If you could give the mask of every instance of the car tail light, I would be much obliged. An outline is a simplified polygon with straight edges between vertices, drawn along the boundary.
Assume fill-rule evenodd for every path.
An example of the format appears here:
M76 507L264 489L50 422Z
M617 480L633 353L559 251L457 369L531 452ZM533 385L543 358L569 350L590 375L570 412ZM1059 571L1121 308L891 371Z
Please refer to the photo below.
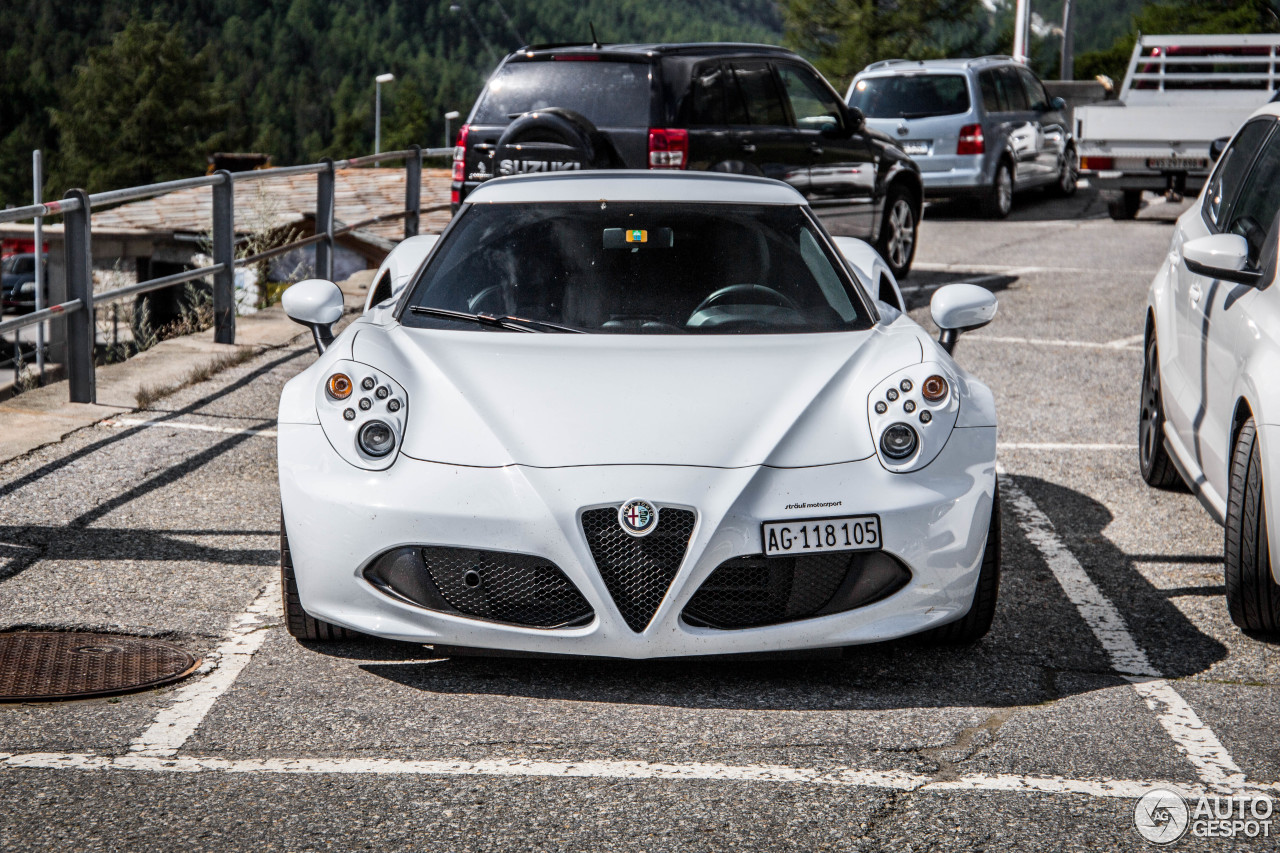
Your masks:
M1114 159L1110 157L1082 157L1080 161L1080 169L1098 171L1114 169Z
M453 157L452 180L454 186L451 192L451 203L456 204L460 202L460 191L465 180L467 139L470 125L464 124L460 128L458 133Z
M688 130L675 128L652 128L649 132L649 169L688 169Z
M979 155L985 152L985 143L983 131L980 124L969 124L960 129L956 155Z

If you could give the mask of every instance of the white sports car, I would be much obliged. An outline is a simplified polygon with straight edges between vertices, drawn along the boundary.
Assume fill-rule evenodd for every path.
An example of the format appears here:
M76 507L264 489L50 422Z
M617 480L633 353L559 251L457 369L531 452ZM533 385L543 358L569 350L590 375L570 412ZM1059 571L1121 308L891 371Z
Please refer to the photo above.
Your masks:
M1164 488L1186 484L1225 531L1224 559L1226 598L1231 618L1241 629L1280 634L1280 556L1268 546L1272 539L1280 540L1280 512L1275 512L1280 478L1280 401L1275 386L1280 370L1280 295L1276 286L1277 246L1280 230L1280 105L1270 104L1257 111L1236 134L1219 158L1197 202L1179 217L1168 254L1151 284L1145 330L1145 362L1139 414L1140 471L1148 484Z
M314 330L321 357L285 386L280 403L278 451L282 509L282 567L288 628L300 639L332 639L351 631L440 647L641 658L837 647L929 632L939 641L972 642L986 633L994 614L1000 554L993 394L948 356L957 332L989 323L997 307L992 293L968 284L941 288L931 303L942 345L904 314L896 281L871 249L859 240L832 241L798 192L779 181L723 175L594 171L491 180L473 193L438 242L424 237L394 252L374 281L385 296L333 339L328 328L341 315L341 295L329 281L300 282L285 293L285 310Z

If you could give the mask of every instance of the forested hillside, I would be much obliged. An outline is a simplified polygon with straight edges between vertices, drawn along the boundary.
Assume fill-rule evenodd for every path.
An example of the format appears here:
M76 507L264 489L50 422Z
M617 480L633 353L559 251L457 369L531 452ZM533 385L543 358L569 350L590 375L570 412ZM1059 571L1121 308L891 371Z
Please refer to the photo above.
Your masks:
M412 144L443 145L443 112L469 109L487 74L503 54L522 43L589 40L592 23L601 41L745 40L779 42L782 22L773 0L429 0L424 2L351 0L7 0L0 11L0 205L26 202L30 195L30 150L39 147L47 151L51 190L103 181L122 174L148 174L158 180L203 170L203 142L223 150L267 151L279 165L372 151L375 74L393 72L397 80L383 87L383 148ZM113 154L111 132L82 134L90 143L64 155L59 141L88 121L127 81L128 69L147 65L152 54L174 57L175 37L178 56L152 72L185 81L184 102L166 104L190 119L176 131L170 155L135 172L92 171L89 162ZM72 86L76 67L94 57L92 80ZM155 119L120 131L127 138L164 125ZM160 24L118 39L129 22ZM134 118L108 113L113 122Z

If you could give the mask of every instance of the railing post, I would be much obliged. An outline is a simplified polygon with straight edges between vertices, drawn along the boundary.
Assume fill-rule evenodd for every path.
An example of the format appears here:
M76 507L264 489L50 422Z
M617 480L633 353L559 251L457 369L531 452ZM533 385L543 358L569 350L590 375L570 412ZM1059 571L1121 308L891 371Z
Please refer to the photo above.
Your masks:
M68 300L80 299L82 306L81 310L72 312L66 319L67 331L65 360L69 384L70 401L77 403L96 403L94 359L95 338L93 298L90 200L82 189L74 189L67 192L64 197L78 200L80 206L64 215L64 243Z
M316 244L316 262L315 277L332 281L334 244L333 228L335 177L334 165L331 158L324 158L325 169L317 173L317 202L315 226L316 234L326 234L326 239Z
M232 345L235 341L234 222L234 178L228 170L220 170L215 173L223 178L222 182L213 186L212 229L213 234L212 259L215 264L222 264L222 269L214 275L213 288L213 318L215 330L215 342Z
M406 184L405 207L406 212L404 234L406 239L418 235L420 213L422 157L421 147L413 144L410 148L412 153L406 162Z

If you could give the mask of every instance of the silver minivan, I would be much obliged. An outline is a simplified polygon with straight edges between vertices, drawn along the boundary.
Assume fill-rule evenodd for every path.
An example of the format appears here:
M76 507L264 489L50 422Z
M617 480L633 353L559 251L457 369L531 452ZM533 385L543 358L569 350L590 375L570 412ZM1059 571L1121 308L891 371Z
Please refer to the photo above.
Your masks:
M920 167L927 198L964 197L977 199L985 215L1003 219L1012 209L1014 191L1043 186L1060 195L1074 194L1078 175L1078 159L1063 99L1049 96L1040 80L1025 66L1004 55L978 58L916 61L888 60L870 64L854 78L845 100L864 113L867 127L890 136Z

